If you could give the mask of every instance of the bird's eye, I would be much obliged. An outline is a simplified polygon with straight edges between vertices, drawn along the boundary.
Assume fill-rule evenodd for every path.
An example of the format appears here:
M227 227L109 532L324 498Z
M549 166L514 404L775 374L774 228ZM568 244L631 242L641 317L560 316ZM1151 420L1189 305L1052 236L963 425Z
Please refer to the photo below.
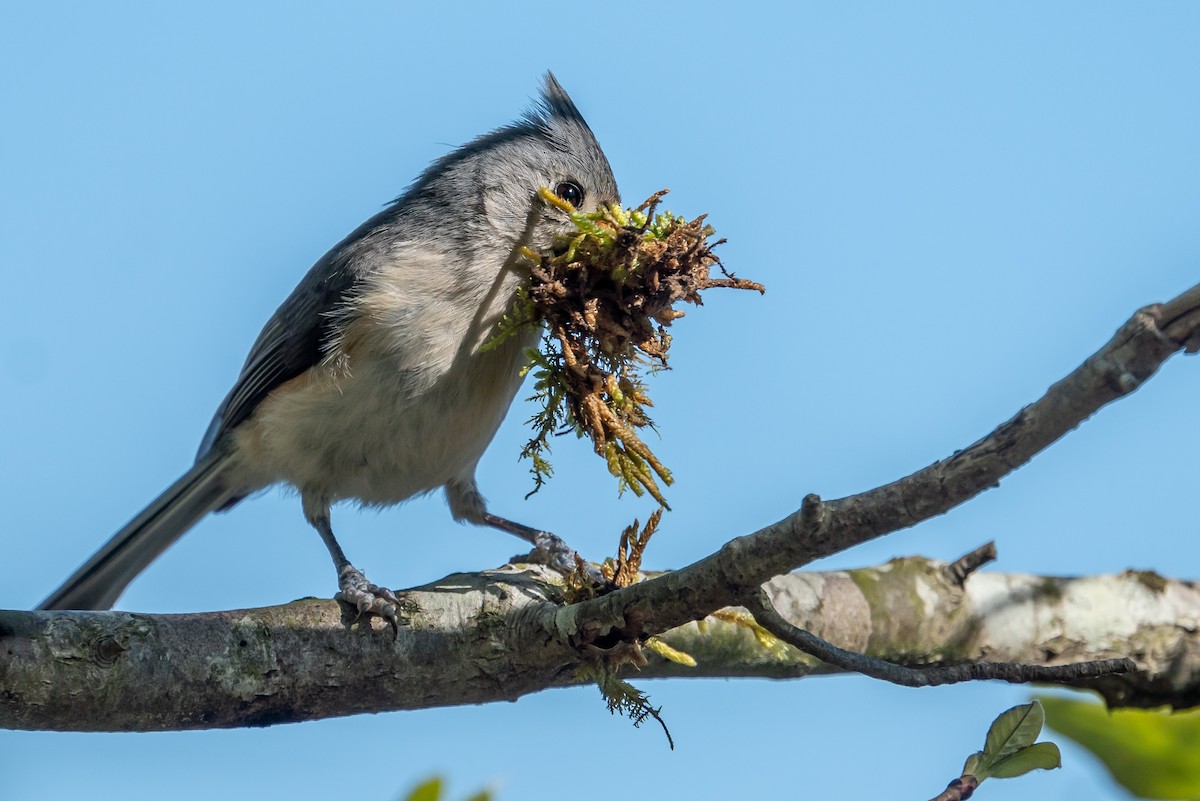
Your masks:
M562 181L555 188L555 194L560 198L578 209L582 205L583 199L583 191L579 185L571 181Z

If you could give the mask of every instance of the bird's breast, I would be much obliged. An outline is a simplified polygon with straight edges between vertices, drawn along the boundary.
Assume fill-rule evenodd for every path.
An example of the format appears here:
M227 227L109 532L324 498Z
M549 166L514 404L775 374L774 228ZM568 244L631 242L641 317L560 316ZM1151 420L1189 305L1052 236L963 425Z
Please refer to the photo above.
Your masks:
M276 389L237 432L239 451L262 485L283 481L329 502L350 498L369 505L389 505L440 487L454 479L472 479L476 465L500 425L520 385L525 349L536 341L536 332L509 339L494 348L483 348L503 306L430 302L422 306L383 303L383 313L357 316L345 329L335 352L322 363Z

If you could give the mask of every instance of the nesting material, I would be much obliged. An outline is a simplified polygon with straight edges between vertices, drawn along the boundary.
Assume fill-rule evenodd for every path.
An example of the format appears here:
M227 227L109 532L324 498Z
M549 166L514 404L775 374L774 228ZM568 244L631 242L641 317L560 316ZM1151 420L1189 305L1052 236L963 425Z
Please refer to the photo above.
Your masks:
M528 421L534 433L520 456L531 460L536 492L552 472L548 457L551 435L571 430L587 436L623 489L651 496L667 507L657 481L670 485L672 476L637 432L653 424L646 410L652 406L644 382L645 373L667 368L671 337L667 329L685 313L675 307L682 302L702 305L701 291L715 287L765 291L763 285L729 274L711 250L725 240L710 241L715 232L702 215L690 221L670 213L656 211L665 189L631 210L614 206L585 215L544 188L540 199L567 212L579 232L545 252L521 250L530 263L530 282L520 290L512 313L505 317L489 347L529 326L545 325L541 346L530 350L536 400L542 408ZM720 269L721 278L709 275L714 264Z

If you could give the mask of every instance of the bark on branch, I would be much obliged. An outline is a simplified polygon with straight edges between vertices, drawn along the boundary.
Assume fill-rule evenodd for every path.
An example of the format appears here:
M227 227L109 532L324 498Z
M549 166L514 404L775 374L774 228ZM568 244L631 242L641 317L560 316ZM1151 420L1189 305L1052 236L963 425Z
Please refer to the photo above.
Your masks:
M379 711L511 700L528 693L581 682L575 672L584 657L573 648L531 638L541 616L559 614L554 575L538 567L454 576L410 592L409 624L395 641L379 620L374 630L347 626L335 601L308 599L280 607L189 615L152 615L117 612L0 612L0 727L29 729L146 731L258 725ZM1200 586L1144 573L1078 578L978 573L960 587L947 576L944 563L908 557L873 568L844 572L790 574L766 585L775 606L793 623L844 647L910 666L958 664L986 659L1044 665L1132 654L1140 667L1135 673L1079 683L1099 689L1114 704L1193 706L1200 703ZM795 678L832 672L829 667L792 648L766 648L747 627L712 618L670 631L662 639L698 660L694 668L651 657L636 677L746 677Z
M688 636L689 623L726 606L736 606L765 582L819 558L937 516L986 490L1105 405L1137 389L1176 351L1200 348L1200 286L1167 303L1143 308L1097 353L998 429L960 452L887 486L828 503L809 495L799 511L760 531L731 541L716 553L688 567L582 603L564 607L545 573L512 570L456 577L409 592L408 624L395 639L348 625L333 601L300 601L283 607L192 615L62 612L0 612L0 726L16 728L147 730L255 725L383 710L508 700L529 692L572 683L583 656L675 629L666 638L699 658L697 670L652 661L643 675L801 675L815 671L811 659L772 660L723 661L704 649L724 627L712 624L706 637ZM1113 703L1186 706L1199 704L1196 631L1200 610L1195 586L1135 573L1119 578L1069 580L972 576L962 590L943 566L938 577L907 587L882 578L877 584L821 574L790 576L772 583L775 604L792 622L838 644L908 665L984 659L1036 663L1130 655L1140 664L1138 672L1093 681ZM791 586L832 612L826 621L787 606ZM858 588L870 624L856 633L837 629L848 621L862 621L846 581ZM1117 582L1112 596L1093 595L1068 603L1090 581ZM933 604L943 591L986 595L957 607ZM1104 606L1103 597L1124 599Z

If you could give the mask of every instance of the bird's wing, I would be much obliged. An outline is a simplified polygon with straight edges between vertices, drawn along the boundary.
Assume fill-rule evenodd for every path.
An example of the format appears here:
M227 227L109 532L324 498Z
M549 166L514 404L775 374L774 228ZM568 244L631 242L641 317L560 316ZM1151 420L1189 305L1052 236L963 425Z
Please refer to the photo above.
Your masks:
M250 417L260 402L281 384L301 374L322 361L327 346L353 309L347 302L362 279L366 260L360 257L392 216L392 208L378 214L358 228L318 261L271 317L255 341L236 382L217 410L202 441L197 458L203 457L220 437Z

